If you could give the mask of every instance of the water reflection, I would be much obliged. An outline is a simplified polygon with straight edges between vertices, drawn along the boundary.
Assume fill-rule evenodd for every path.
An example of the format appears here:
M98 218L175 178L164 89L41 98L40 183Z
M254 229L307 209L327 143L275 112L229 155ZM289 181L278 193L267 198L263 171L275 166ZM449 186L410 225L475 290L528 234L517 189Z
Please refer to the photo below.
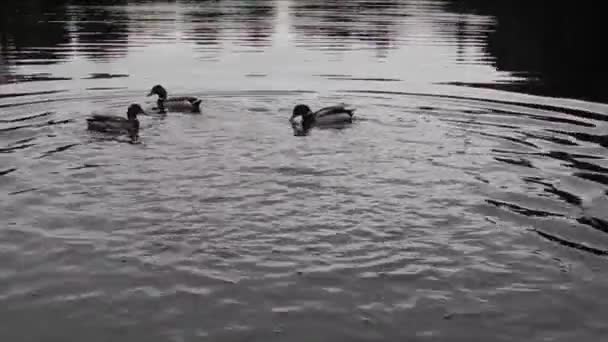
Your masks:
M23 334L21 327L35 319L47 323L29 331L32 340L90 340L91 335L109 340L109 333L129 332L130 340L194 340L204 337L214 341L279 338L283 340L416 340L425 337L469 341L472 324L481 341L508 336L513 340L560 339L582 331L582 340L601 341L605 302L605 279L586 280L587 275L603 277L608 246L608 205L607 118L599 104L532 97L436 84L448 80L505 87L496 80L511 79L505 65L530 84L533 77L550 81L542 61L517 66L508 56L531 47L509 42L495 22L512 20L483 2L435 0L399 1L224 0L214 1L57 1L30 0L11 7L16 19L2 11L1 73L14 73L5 82L29 82L0 86L0 184L2 201L0 239L0 301L1 342ZM173 114L141 119L141 143L133 137L117 137L87 133L82 120L97 109L121 114L125 103L142 100L152 85L160 82L179 95L204 97L203 115ZM296 102L318 108L343 102L357 106L357 123L346 128L292 132L287 120ZM41 50L49 55L33 61L27 54ZM39 3L47 9L15 11ZM537 82L549 94L549 81Z
M296 32L305 35L298 41L304 46L315 49L334 50L345 50L352 49L354 45L362 42L367 44L363 48L377 49L379 58L385 56L399 34L399 26L407 15L406 9L407 2L395 0L379 1L362 1L344 2L313 0L291 2L291 10L293 25ZM331 39L331 43L320 43L311 38Z
M3 7L0 13L0 48L2 56L8 63L20 65L50 64L55 63L65 58L69 51L66 47L71 41L67 27L66 1L31 1L7 1L3 3Z
M74 26L74 39L77 43L76 53L90 59L98 61L105 61L112 58L118 58L123 57L127 54L128 38L128 23L129 19L124 6L129 2L126 0L113 0L110 7L104 6L104 7L89 5L76 8L71 13L70 21ZM88 3L81 0L81 3Z
M277 2L273 0L261 0L252 2L243 0L225 1L191 0L186 3L189 9L183 20L189 24L186 32L186 40L192 41L199 45L204 52L212 52L218 49L220 36L226 41L234 44L240 48L239 52L253 51L261 51L271 45L271 38L274 28L273 20L275 19Z
M514 82L507 84L478 84L470 83L466 85L561 97L568 97L600 101L608 101L608 91L604 84L608 71L599 42L603 40L598 26L599 12L591 6L574 6L568 2L552 2L550 6L543 2L531 2L519 3L515 6L511 3L497 1L451 0L446 2L446 9L459 13L491 16L496 24L489 26L484 38L485 49L492 58L494 66L499 70L506 71L525 78L524 82Z
M457 63L482 64L491 63L498 71L507 71L520 79L503 82L469 82L446 79L454 84L515 91L527 93L605 101L608 97L603 81L607 72L599 47L599 31L595 26L596 11L589 7L578 7L574 10L564 4L547 7L537 3L510 5L499 2L485 2L470 0L455 0L411 2L394 0L378 1L335 1L309 0L282 2L273 0L246 1L240 0L141 1L111 0L92 2L83 0L25 1L8 1L0 14L0 52L2 63L0 82L53 81L71 79L39 72L11 76L11 65L56 64L74 54L98 62L127 57L130 47L141 47L165 43L176 43L180 37L187 42L194 42L203 58L218 60L223 50L263 52L273 44L273 33L284 23L277 19L280 11L289 13L287 21L296 34L295 44L311 49L333 52L367 49L375 50L377 58L385 58L390 50L400 48L404 41L418 39L417 33L408 32L410 17L418 15L420 8L431 8L437 13L415 24L420 27L428 23L438 32L438 36L454 45ZM471 47L483 47L484 54L471 52Z
M196 44L202 46L202 50L213 51L219 49L219 38L221 30L220 23L223 13L219 5L219 1L200 1L194 3L197 5L196 9L191 10L184 14L184 19L190 23L190 27L185 30L185 40L194 42Z
M261 0L253 2L242 0L250 5L243 6L240 12L237 16L241 18L245 26L246 37L242 42L242 46L249 47L260 48L270 46L270 38L273 32L273 21L276 14L276 8L275 10L276 0Z

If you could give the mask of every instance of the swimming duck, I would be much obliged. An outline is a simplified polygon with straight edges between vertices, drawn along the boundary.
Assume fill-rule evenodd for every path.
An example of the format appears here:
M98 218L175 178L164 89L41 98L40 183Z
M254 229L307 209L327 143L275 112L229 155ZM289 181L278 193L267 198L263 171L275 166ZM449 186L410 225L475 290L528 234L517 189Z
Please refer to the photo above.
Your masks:
M325 125L334 125L339 124L352 123L352 119L355 109L349 108L342 105L338 105L326 107L314 112L307 105L299 104L294 107L292 115L289 121L293 124L295 124L295 120L298 116L302 118L302 129L307 130L314 126Z
M155 85L151 90L147 96L158 95L157 104L158 108L161 112L165 112L167 109L177 111L189 111L195 113L199 113L202 100L195 97L186 96L180 97L168 97L168 92L163 86L159 85Z
M108 115L94 114L87 118L87 129L102 132L111 132L122 133L120 132L136 133L139 128L139 122L137 118L137 114L146 114L139 104L131 104L128 108L126 118L120 116Z

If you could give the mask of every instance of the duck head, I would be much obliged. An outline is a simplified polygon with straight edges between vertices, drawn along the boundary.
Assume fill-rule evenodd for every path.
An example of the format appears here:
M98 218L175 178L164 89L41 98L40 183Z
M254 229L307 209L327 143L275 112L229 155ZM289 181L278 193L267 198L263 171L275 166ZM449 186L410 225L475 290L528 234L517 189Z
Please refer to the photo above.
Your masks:
M146 115L146 114L142 108L139 104L131 104L128 108L127 114L127 118L132 121L137 119L137 115L141 114Z
M293 123L296 118L298 117L302 117L303 119L313 114L311 110L307 105L299 104L295 106L293 110L292 115L289 121Z
M159 97L159 99L167 99L167 96L168 94L165 88L160 85L155 85L151 90L147 96L158 95Z

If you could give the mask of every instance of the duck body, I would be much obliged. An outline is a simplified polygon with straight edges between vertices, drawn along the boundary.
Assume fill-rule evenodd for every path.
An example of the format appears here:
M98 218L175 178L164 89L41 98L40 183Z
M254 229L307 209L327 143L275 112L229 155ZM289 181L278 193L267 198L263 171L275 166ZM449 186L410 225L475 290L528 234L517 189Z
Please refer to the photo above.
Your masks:
M173 111L180 112L185 112L200 113L200 107L202 100L198 98L189 96L175 97L169 97L166 89L160 85L155 85L147 96L158 95L157 104L159 112Z
M332 106L323 108L313 113L314 119L314 123L318 125L333 124L352 123L354 113L355 109L349 108L341 105Z
M316 126L332 126L352 123L355 109L346 107L343 105L336 105L322 108L314 113L307 105L300 104L295 107L290 121L294 125L296 118L301 117L301 121L302 129L306 131Z
M116 132L138 130L139 128L139 122L137 119L131 120L121 117L109 115L102 115L96 114L87 119L87 128L90 130L105 132Z
M139 121L137 118L137 114L145 114L140 105L136 104L133 104L129 106L126 117L111 115L94 114L87 118L87 130L112 133L121 133L125 132L132 133L139 131Z
M166 99L158 99L157 102L158 108L160 109L183 112L189 112L200 113L200 104L203 101L194 97L171 97Z

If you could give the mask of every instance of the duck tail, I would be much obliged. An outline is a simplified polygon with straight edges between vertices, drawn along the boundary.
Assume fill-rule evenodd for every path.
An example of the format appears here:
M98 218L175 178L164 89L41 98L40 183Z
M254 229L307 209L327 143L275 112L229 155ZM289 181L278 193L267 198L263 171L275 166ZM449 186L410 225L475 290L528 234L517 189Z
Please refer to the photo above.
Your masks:
M193 107L193 111L196 112L200 112L200 106L202 102L202 100L200 99L196 99L196 100L192 102Z

